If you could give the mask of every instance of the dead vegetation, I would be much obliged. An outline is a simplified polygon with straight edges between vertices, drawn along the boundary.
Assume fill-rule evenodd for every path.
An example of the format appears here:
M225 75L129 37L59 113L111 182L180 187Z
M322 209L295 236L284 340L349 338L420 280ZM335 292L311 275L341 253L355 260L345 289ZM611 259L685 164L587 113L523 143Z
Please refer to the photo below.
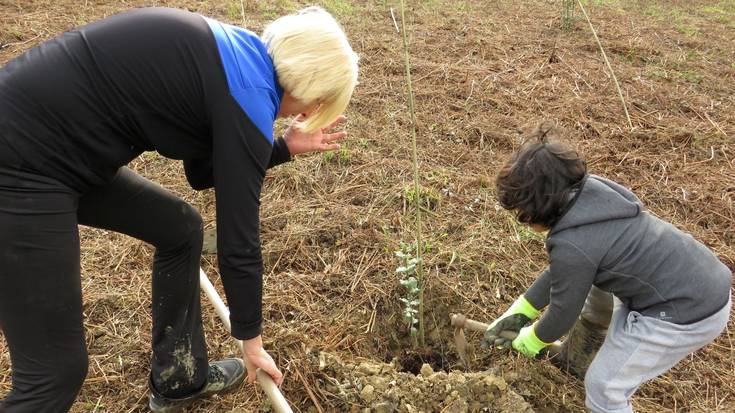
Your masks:
M409 6L408 15L423 192L432 198L425 210L427 343L446 370L464 370L452 348L448 314L458 310L477 320L492 320L528 286L544 264L543 240L515 223L493 200L493 173L528 128L543 118L555 120L587 156L591 171L631 187L653 211L708 244L731 269L735 268L734 220L735 180L735 49L735 4L731 1L592 1L589 12L623 89L635 130L630 133L612 82L586 25L578 19L570 32L560 31L560 3L531 1L432 0ZM348 111L350 136L342 152L305 157L270 171L262 198L262 237L266 263L265 342L287 375L283 390L297 411L345 411L344 405L362 400L332 398L318 363L306 348L336 354L349 365L365 359L389 362L411 344L401 319L395 252L401 240L412 241L411 169L401 41L389 16L392 2L317 1L338 14L361 58L361 84ZM90 371L74 412L144 412L150 341L149 284L150 247L121 235L83 228L82 263ZM71 27L138 5L162 5L185 8L235 23L242 23L239 1L140 1L0 0L0 63L29 47ZM733 327L716 342L680 363L674 370L642 388L633 402L637 412L735 411ZM582 384L545 362L529 361L515 355L476 349L468 371L479 372L491 368L539 412L583 411ZM132 164L136 170L167 187L199 208L208 227L214 226L214 194L189 190L179 164L147 153ZM224 398L197 404L195 412L267 410L267 404L255 387L249 386ZM283 0L262 3L245 0L246 24L258 32L268 20L308 2ZM235 350L212 310L205 304L205 329L212 358L232 354ZM0 394L10 389L9 354L0 339ZM212 255L203 257L205 272L219 285Z

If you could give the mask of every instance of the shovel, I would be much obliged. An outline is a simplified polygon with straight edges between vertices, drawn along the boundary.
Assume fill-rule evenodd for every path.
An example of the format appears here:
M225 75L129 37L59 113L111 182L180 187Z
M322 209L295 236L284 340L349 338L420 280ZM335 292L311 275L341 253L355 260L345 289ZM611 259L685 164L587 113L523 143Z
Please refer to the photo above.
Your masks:
M256 372L257 377L257 381L266 394L270 401L274 412L277 413L294 413L287 401L273 380L270 375L258 368ZM217 314L225 326L228 332L232 329L229 319L229 311L228 309L202 269L200 267L200 286L214 307ZM236 340L238 347L242 353L242 341Z
M462 314L451 314L451 324L454 328L455 343L460 357L463 361L467 362L467 352L466 354L467 342L464 333L464 329L483 333L489 328L489 324L482 323L468 318ZM557 340L545 349L546 354L552 357L560 354L562 343ZM519 333L505 330L500 332L500 336L506 339L511 340L515 339Z

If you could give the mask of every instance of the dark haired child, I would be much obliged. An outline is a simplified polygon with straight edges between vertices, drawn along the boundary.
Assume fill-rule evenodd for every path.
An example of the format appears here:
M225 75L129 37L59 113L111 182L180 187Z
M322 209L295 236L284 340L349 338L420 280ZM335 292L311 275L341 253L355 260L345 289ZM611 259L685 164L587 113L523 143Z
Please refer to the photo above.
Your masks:
M703 244L646 210L641 201L628 189L610 180L587 173L585 161L570 146L550 140L555 131L552 125L542 124L534 132L532 138L504 165L497 178L497 197L502 207L515 213L518 220L538 231L548 231L546 246L549 256L549 264L527 291L486 331L484 341L498 345L509 345L530 358L568 332L582 311L588 295L611 293L616 299L606 338L585 375L586 405L592 412L632 412L630 399L641 384L666 372L687 355L710 343L725 329L730 315L732 278L730 270ZM499 336L501 330L518 331L518 336L511 342ZM539 321L527 326L545 307L545 312Z

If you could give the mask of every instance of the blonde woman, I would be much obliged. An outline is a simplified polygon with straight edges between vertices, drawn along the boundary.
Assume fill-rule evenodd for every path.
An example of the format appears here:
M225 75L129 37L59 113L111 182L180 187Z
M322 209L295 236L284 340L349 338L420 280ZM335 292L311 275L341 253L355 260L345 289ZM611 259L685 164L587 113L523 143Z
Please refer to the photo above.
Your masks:
M327 12L314 7L272 22L260 38L247 30L184 11L151 7L119 14L74 30L36 46L0 69L0 324L9 348L12 365L12 388L0 405L2 412L68 412L86 376L88 363L82 319L78 224L122 232L155 246L152 276L152 351L149 405L154 412L179 411L199 397L233 389L246 375L251 382L259 366L280 383L283 376L261 344L262 261L259 234L259 197L266 170L300 153L336 149L345 132L325 133L340 123L357 81L357 59L340 27ZM183 160L187 179L195 189L215 188L220 272L231 313L232 335L244 341L244 357L209 363L201 323L198 272L202 242L202 220L195 208L123 166L145 151L156 151L169 158ZM283 137L273 137L274 119L297 115Z

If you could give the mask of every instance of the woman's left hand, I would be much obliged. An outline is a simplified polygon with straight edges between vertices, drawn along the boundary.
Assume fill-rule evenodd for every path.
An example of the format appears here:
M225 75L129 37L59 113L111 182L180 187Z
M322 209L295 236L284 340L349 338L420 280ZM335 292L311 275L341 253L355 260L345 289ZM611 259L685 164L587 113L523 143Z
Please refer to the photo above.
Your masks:
M334 142L344 138L348 134L344 131L340 131L335 133L325 133L334 128L346 120L345 116L341 115L331 124L326 127L311 133L305 133L296 126L306 118L302 113L296 117L286 131L283 137L292 156L305 153L314 152L322 152L340 149L340 145Z

